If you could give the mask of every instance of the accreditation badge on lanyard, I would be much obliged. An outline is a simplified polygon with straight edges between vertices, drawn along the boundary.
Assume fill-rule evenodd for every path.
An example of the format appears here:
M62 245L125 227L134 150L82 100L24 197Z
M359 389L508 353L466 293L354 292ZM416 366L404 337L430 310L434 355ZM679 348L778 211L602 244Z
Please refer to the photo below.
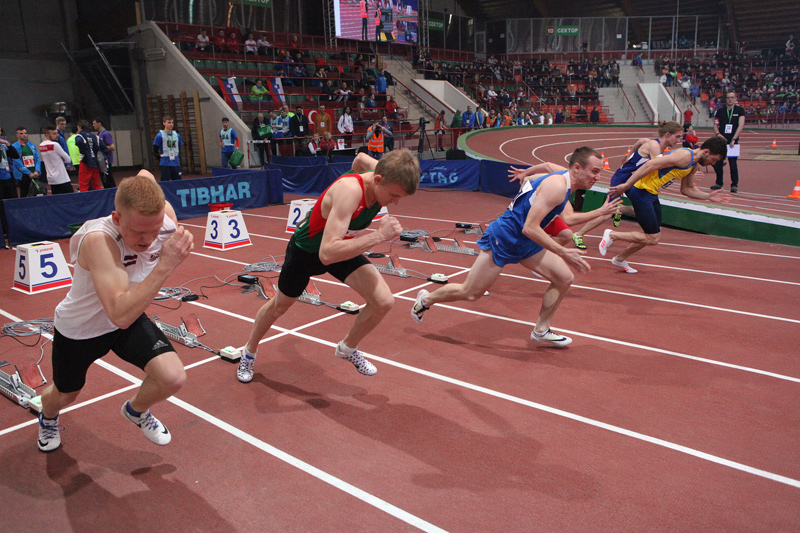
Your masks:
M170 160L175 160L178 155L179 151L178 146L178 140L177 133L173 132L166 135L166 140L167 154Z
M0 170L5 170L6 172L9 168L9 165L5 146L1 145L0 145Z

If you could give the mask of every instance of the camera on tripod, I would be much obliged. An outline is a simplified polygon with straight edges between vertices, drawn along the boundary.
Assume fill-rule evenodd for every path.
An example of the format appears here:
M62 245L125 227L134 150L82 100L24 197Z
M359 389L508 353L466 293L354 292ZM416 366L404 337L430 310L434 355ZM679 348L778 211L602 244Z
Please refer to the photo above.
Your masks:
M420 117L419 122L419 126L421 127L426 124L428 124L431 122L428 120L424 118L426 117Z

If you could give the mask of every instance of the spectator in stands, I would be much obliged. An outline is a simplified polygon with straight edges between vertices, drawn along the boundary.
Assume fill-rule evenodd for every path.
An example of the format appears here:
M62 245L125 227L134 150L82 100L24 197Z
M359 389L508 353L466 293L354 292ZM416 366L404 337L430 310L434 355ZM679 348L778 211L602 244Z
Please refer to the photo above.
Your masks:
M297 35L296 34L291 36L291 38L288 46L291 51L300 51L300 45L299 40Z
M339 133L343 135L345 146L349 148L351 144L354 130L351 107L346 106L338 122L337 127Z
M73 126L71 129L70 135L67 139L67 143L68 153L71 158L73 167L75 168L79 167L81 156L80 152L77 147L75 142L77 135L77 127Z
M382 102L386 100L387 83L387 79L385 75L385 70L381 69L381 70L377 77L376 77L374 86L377 100Z
M234 129L229 127L229 119L223 116L222 121L222 128L219 132L219 139L221 151L221 166L224 168L229 168L236 169L237 165L230 164L230 159L235 149L239 148L239 139Z
M337 96L337 101L343 101L343 102L348 100L352 94L352 90L347 86L346 82L342 82L339 88L336 92Z
M590 114L590 123L595 124L599 124L600 120L600 114L599 109L595 106L594 106Z
M388 152L394 149L394 145L393 128L386 115L382 115L380 125L384 133L384 137L385 151Z
M579 122L586 122L587 120L588 114L586 110L583 106L584 105L579 105L579 106L576 112L576 121Z
M116 183L112 171L115 146L113 137L109 131L105 129L101 118L97 117L93 119L92 126L98 137L101 146L106 147L102 153L105 159L105 165L100 164L100 177L102 185L106 188L112 188L116 187ZM48 182L52 183L48 178Z
M365 98L365 108L368 109L376 109L377 107L377 103L372 95L367 95Z
M567 105L563 107L562 115L563 123L567 124L572 122L572 118L571 116L570 109Z
M322 95L320 98L321 101L334 101L336 98L336 93L334 88L332 84L332 80L328 79L323 86L322 91Z
M488 116L486 112L481 106L477 106L475 113L475 129L482 129L486 127L486 120Z
M227 48L227 41L225 35L224 29L220 29L215 37L211 38L211 50L218 54L226 52Z
M663 72L660 77L658 82L665 86L667 86L668 80L668 76L667 72Z
M512 99L507 89L504 88L498 97L503 107L506 108L510 107Z
M266 35L263 33L261 33L256 43L259 55L266 56L270 55L274 56L274 52L272 50L272 44L266 39Z
M788 39L785 45L785 55L789 58L795 57L794 56L795 48L795 44L793 39L793 35L790 34Z
M461 118L461 127L471 130L476 127L476 115L472 111L471 106L467 106L466 111L462 113Z
M79 167L79 188L80 192L85 192L91 190L98 190L102 188L100 177L100 172L98 158L98 153L104 151L104 146L96 135L91 130L88 121L84 120L80 120L77 124L78 128L78 134L76 138L76 145L81 153L81 161Z
M232 54L236 54L241 52L239 38L235 31L231 31L226 41L226 51Z
M206 52L209 47L210 49L210 40L207 29L203 28L196 38L195 49L199 52Z
M322 135L326 132L332 131L332 121L331 117L326 110L325 105L321 105L318 111L314 117L314 132Z
M268 90L263 84L263 80L257 79L255 85L251 89L250 100L254 102L262 102L267 100L271 100L271 97L268 98Z
M379 121L375 120L372 125L368 128L366 136L367 146L369 155L375 159L379 159L382 157L385 150L384 133Z
M487 89L484 95L486 100L488 108L493 108L495 107L498 96L497 92L495 90L493 85L490 85L488 91Z
M310 135L309 121L306 115L304 114L302 106L297 105L294 115L291 117L289 122L291 131L294 137L298 138L302 138Z
M692 122L693 112L691 109L691 105L687 107L683 114L684 116L684 121L683 126L685 131L689 129L688 128L692 126Z
M498 122L498 117L496 112L494 108L491 108L485 122L485 126L488 128L492 128L497 126L499 121Z
M545 116L545 123L548 125L553 125L553 117L551 113L549 111Z
M310 86L321 88L325 85L327 78L327 74L325 68L317 68L317 69L313 76L314 79L310 82Z
M314 133L312 138L308 141L307 146L307 150L310 154L312 156L320 155L324 155L320 149L320 141L321 141L319 133Z
M251 130L251 136L254 141L271 141L272 137L272 129L269 121L265 118L263 113L259 112L253 123ZM267 161L265 157L266 151L266 145L261 142L257 142L255 145L259 160L259 164L263 167Z
M336 150L336 144L334 141L330 132L325 132L324 136L320 142L320 148L325 155L329 155L331 151Z
M19 156L19 158L13 160L13 175L16 182L20 186L19 197L36 196L38 191L42 186L46 186L46 182L41 174L41 162L39 153L35 144L29 141L26 127L19 126L16 130L17 141L12 146Z
M394 120L399 120L404 118L404 114L398 111L398 107L396 101L392 95L387 95L387 101L385 107L387 115Z
M256 55L258 54L258 44L254 37L254 35L252 32L248 34L246 41L245 39L245 43L244 49L245 55L249 54Z
M685 148L697 149L699 145L699 138L696 133L691 123L688 127L684 127L685 132L683 138L683 142L682 146Z

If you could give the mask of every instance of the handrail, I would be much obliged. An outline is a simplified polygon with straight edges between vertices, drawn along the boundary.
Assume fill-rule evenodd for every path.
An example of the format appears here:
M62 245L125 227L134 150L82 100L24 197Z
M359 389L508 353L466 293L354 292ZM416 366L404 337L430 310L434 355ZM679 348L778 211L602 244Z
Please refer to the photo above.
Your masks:
M399 80L395 78L393 81L403 87L406 91L412 95L423 104L433 111L429 111L434 115L438 115L440 113L429 104L416 93L411 89ZM450 106L431 93L429 93L432 98L441 103L448 108L452 108ZM411 109L409 106L409 116Z
M650 122L655 123L656 112L650 104L640 84L636 84L644 104L650 111Z
M632 105L628 98L626 93L622 85L618 85L618 92L617 90L618 98L619 101L619 93L620 95L621 93L624 98L624 102L627 103L628 107L633 114L633 116L634 120L637 115L635 109ZM626 110L626 114L628 114L627 108Z

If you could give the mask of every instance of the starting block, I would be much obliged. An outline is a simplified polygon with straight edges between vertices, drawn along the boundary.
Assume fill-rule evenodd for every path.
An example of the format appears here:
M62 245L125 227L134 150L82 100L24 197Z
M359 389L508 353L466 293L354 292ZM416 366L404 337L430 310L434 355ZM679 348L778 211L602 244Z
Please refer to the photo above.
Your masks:
M298 225L299 225L309 216L311 211L316 203L317 199L302 199L298 200L294 200L291 202L289 214L287 219L286 230L287 233L294 233ZM387 209L384 205L376 215L373 220L377 220L389 214Z
M72 286L72 276L59 245L48 241L36 242L17 246L13 289L29 294L37 293Z
M482 223L478 224L473 224L471 228L464 229L464 234L475 234L478 238L482 237L486 229L485 224Z
M323 304L320 293L316 287L314 286L313 282L309 282L306 288L298 299L299 302L307 303L318 306Z
M438 250L441 251L453 253L457 253L467 255L478 255L478 252L474 249L461 246L457 238L453 236L454 245L442 245L441 242L438 246Z
M411 242L406 245L409 248L421 248L423 252L428 252L430 253L438 251L438 247L434 240L432 236L427 236L414 242Z
M204 247L221 250L225 250L247 246L252 244L245 224L242 216L241 211L231 210L214 211L208 214L206 230L204 242Z
M389 261L387 265L380 265L376 264L374 265L378 271L384 274L397 276L407 278L411 276L407 273L406 268L404 268L396 254L389 254Z

